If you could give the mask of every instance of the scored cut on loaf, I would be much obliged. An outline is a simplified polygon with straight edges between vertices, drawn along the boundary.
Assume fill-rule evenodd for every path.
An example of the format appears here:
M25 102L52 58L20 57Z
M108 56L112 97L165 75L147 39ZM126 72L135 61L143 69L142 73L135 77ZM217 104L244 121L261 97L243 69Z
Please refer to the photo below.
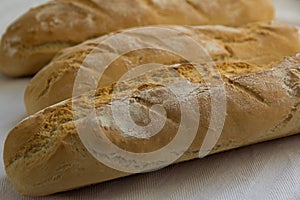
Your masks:
M47 108L33 115L19 123L9 134L5 142L4 151L4 162L7 175L13 186L23 195L36 196L47 195L109 180L125 176L130 174L108 167L91 155L87 150L80 139L75 124L85 125L86 121L92 119L85 109L95 106L96 116L93 120L99 120L98 128L118 147L130 152L139 153L151 152L161 148L169 143L176 134L181 122L180 117L180 107L177 101L163 85L168 84L177 87L179 82L187 79L194 90L189 93L195 95L201 115L197 134L190 146L176 162L180 162L198 158L199 150L208 128L211 114L209 102L211 95L218 95L212 86L204 84L202 77L190 64L176 63L165 65L164 69L155 69L135 78L121 82L118 91L114 85L98 89L95 93L88 93L62 102ZM300 55L293 57L287 57L277 63L260 65L251 64L244 62L237 63L233 61L224 62L216 65L220 71L226 91L227 103L227 109L225 123L220 137L210 154L260 142L299 133L300 129L299 119L300 93L299 83L300 71ZM167 116L166 122L162 129L155 135L146 139L132 136L124 135L117 127L112 115L112 91L116 91L115 94L120 101L124 100L124 95L133 108L131 118L141 126L146 125L149 121L150 108L155 104L160 104L164 106ZM136 162L125 157L118 157L112 149L110 154L99 154L104 157L121 164L136 166ZM145 164L159 163L162 161L154 159ZM206 70L212 65L202 64L202 70ZM75 103L80 109L72 110ZM187 110L191 115L196 110ZM207 76L211 81L215 76ZM173 153L181 153L174 148ZM142 82L144 87L139 87ZM189 132L185 132L188 138ZM89 103L90 99L93 105ZM179 90L184 88L178 87Z
M238 28L234 28L217 25L188 27L184 26L168 26L170 28L180 32L184 29L184 34L192 38L204 48L215 62L245 62L249 64L254 64L259 66L266 65L279 60L284 56L292 56L300 51L300 40L298 32L294 27L275 22L271 23L259 23L249 24ZM93 58L98 55L92 52L96 49L100 51L99 54L105 53L118 54L118 50L106 46L102 42L115 35L107 35L99 38L87 41L79 45L60 51L52 61L38 73L36 74L27 86L24 97L27 113L32 114L42 109L61 101L72 97L74 83L78 70L88 55ZM182 61L182 57L163 51L143 49L125 54L112 63L99 81L99 86L102 87L110 85L120 78L125 73L130 69L143 64L152 63L170 64ZM127 35L128 49L131 46L141 46L145 43L153 46L155 42L143 34L136 34ZM94 74L91 65L85 65L86 73ZM119 32L125 34L126 30ZM166 35L160 35L161 39ZM168 28L165 26L158 26L164 28Z
M194 25L213 24L220 24L233 26L237 26L251 22L264 21L270 21L274 19L274 8L271 0L253 0L249 1L241 0L171 0L169 1L163 0L69 0L54 0L30 10L9 26L1 41L0 48L0 69L4 74L14 77L33 75L48 63L58 51L67 47L73 46L86 40L93 38L115 31L126 28L140 26L162 24Z

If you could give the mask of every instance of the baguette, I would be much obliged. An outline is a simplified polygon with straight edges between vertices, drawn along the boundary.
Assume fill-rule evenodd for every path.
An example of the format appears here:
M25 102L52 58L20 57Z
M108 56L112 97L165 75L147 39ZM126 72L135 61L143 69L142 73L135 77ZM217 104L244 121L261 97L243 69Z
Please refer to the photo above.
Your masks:
M35 196L47 195L93 184L132 174L108 167L94 157L81 142L76 124L84 124L90 116L84 110L90 106L89 99L95 105L96 116L99 121L99 127L112 142L120 148L134 153L151 152L161 148L170 142L179 126L180 120L180 109L177 102L162 85L167 83L174 86L182 80L189 80L194 89L201 115L196 135L192 143L176 163L198 158L200 148L209 125L210 109L208 105L209 99L209 90L212 95L216 92L210 87L202 84L202 77L188 64L171 64L162 69L155 69L140 76L120 83L121 89L114 94L122 96L124 94L138 111L133 113L132 117L136 123L142 125L146 123L151 106L160 102L166 102L165 108L167 115L166 123L159 133L146 139L123 135L115 124L111 112L107 112L111 107L113 86L97 89L96 94L88 93L62 102L47 108L31 116L20 123L10 132L5 142L4 151L4 158L5 168L9 179L18 192L24 195ZM227 113L223 129L217 143L209 154L215 153L281 137L299 133L300 129L299 119L300 93L299 83L300 71L300 55L293 57L287 57L276 64L259 66L241 62L237 68L235 62L228 62L218 65L226 89L227 105ZM116 163L136 166L135 160L119 157L112 152L111 154L102 154L103 158L107 158L118 162ZM72 105L77 104L81 109L74 111ZM147 164L162 162L154 159ZM207 69L210 65L203 65L203 70ZM144 83L144 87L138 87L140 82ZM173 153L181 153L174 148ZM180 73L173 73L174 70ZM192 110L187 111L192 114ZM185 136L189 136L188 131Z
M216 62L244 62L257 65L267 65L273 62L279 61L284 56L290 56L294 55L300 51L300 40L297 29L280 23L254 23L238 28L232 28L218 25L210 26L196 26L192 27L174 26L174 29L185 30L185 34L192 38L197 42L203 46L210 56ZM72 97L73 87L77 72L87 55L97 48L106 53L112 53L118 51L99 44L110 36L104 36L96 39L87 41L79 45L61 51L57 55L51 62L32 79L26 89L24 97L27 113L32 114L42 109L61 101ZM99 86L103 87L110 85L129 69L147 63L155 63L170 64L180 62L183 58L165 52L149 50L139 50L122 56L110 65L109 70L106 71L103 78L99 80ZM141 34L128 35L128 46L140 46L145 43L152 45L155 43ZM91 73L91 66L86 65L87 73Z
M220 24L233 26L237 26L251 22L262 21L271 21L274 17L274 8L271 0L253 0L249 1L241 0L172 0L168 1L156 0L55 0L30 10L13 23L7 30L3 36L0 47L0 69L4 74L14 77L33 75L48 63L59 50L68 47L73 46L86 40L93 38L118 30L131 27L162 24L194 25L213 24Z

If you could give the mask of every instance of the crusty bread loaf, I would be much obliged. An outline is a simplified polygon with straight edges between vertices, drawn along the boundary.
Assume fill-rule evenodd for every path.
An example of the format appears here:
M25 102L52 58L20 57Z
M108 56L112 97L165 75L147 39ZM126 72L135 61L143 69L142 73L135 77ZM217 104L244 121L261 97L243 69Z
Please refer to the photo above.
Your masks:
M9 76L17 77L35 74L39 70L48 63L59 50L75 45L84 41L107 33L125 28L148 25L165 24L201 25L206 24L219 24L235 26L258 21L269 21L273 20L274 14L274 8L271 0L253 0L249 1L243 0L172 0L168 1L164 0L55 0L32 9L23 15L9 27L3 36L0 47L0 70L5 74Z
M238 28L231 28L223 26L211 26L185 27L173 26L174 30L177 29L185 32L185 34L193 38L207 50L213 60L217 62L222 62L226 61L233 62L244 62L257 65L266 65L279 60L284 56L290 56L300 52L300 39L296 29L287 25L276 23L254 23ZM42 70L31 80L25 92L25 103L28 113L32 114L44 108L69 98L72 97L73 86L77 71L88 54L98 47L104 53L117 53L116 49L107 48L105 45L100 45L101 41L105 40L109 36L105 36L85 42L79 45L63 50ZM110 65L109 69L99 81L101 87L110 85L129 69L133 67L148 63L155 63L170 64L178 62L183 58L166 52L143 49L145 50L135 51L122 56ZM150 45L154 43L147 38L142 34L128 35L128 46L139 46L147 41ZM86 65L87 73L91 73L91 66Z
M30 196L45 195L68 190L129 175L128 173L118 171L107 166L94 158L87 150L80 139L75 124L85 124L90 117L84 110L91 106L87 100L92 100L96 110L96 115L99 122L99 127L114 144L121 148L134 153L151 152L163 147L171 141L179 127L181 110L177 102L163 85L167 83L173 86L183 80L189 80L194 89L190 94L196 96L201 114L197 134L192 144L184 154L177 162L193 159L198 157L199 150L209 126L210 110L209 97L216 92L213 88L202 83L202 78L195 69L188 64L171 64L162 69L156 69L133 79L120 83L120 90L115 95L125 96L137 111L133 111L132 118L136 123L142 126L149 120L148 113L153 104L162 103L167 113L167 119L165 125L158 134L147 139L123 135L115 124L110 110L111 106L112 91L114 86L98 89L95 94L84 94L76 98L67 100L41 111L18 124L9 134L6 140L4 150L4 158L5 168L9 179L13 185L21 194ZM211 154L255 143L295 134L300 132L299 116L300 94L299 82L300 72L300 56L286 58L281 62L271 65L257 65L240 62L238 64L232 61L217 65L222 75L226 89L227 103L227 115L222 133ZM136 161L116 156L113 151L111 154L103 154L102 156L127 166L136 165ZM72 99L74 105L80 105L77 111L72 110ZM154 159L147 164L163 162ZM207 70L210 65L202 65L203 70ZM179 153L175 147L173 154ZM141 88L139 83L145 83ZM190 114L195 111L189 110ZM187 131L186 137L190 136Z

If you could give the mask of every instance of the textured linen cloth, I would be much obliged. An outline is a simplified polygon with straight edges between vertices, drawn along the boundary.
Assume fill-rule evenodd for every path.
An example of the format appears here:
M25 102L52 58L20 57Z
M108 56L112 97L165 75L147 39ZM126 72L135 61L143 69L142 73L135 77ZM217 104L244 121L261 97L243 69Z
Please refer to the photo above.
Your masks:
M4 169L2 156L3 152L3 145L8 132L13 126L26 116L23 100L23 93L29 79L11 79L0 76L0 188L0 200L15 200L19 199L28 200L42 199L48 200L75 199L73 200L102 199L108 200L113 199L137 200L144 199L148 200L167 199L177 200L181 199L188 200L200 199L207 200L266 200L281 200L285 199L294 200L300 199L300 135L285 138L250 146L243 148L172 166L166 168L152 173L135 175L130 177L119 179L73 191L40 198L21 197L13 188L6 177ZM0 33L2 34L9 23L29 8L38 4L45 2L45 0L1 0L0 5ZM279 20L300 26L300 0L275 0L277 8L277 16Z

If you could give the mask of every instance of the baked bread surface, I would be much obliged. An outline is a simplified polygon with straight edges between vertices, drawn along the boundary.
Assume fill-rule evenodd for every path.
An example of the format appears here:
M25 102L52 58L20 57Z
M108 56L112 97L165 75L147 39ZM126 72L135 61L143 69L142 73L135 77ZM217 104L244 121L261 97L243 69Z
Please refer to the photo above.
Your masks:
M162 0L54 0L30 10L9 26L1 41L0 48L0 69L4 74L14 77L33 75L48 63L59 50L78 44L88 39L94 38L111 32L131 27L161 24L195 25L212 24L219 24L235 26L258 21L271 21L274 17L274 8L271 0L169 0L170 1Z
M254 23L238 28L232 28L218 25L206 26L195 26L191 27L183 26L159 26L155 28L167 28L178 32L177 36L173 40L179 43L185 37L191 37L204 49L211 58L209 58L217 63L235 62L239 63L241 62L259 67L266 67L280 60L285 56L293 56L300 51L300 41L297 29L290 26L278 23ZM111 54L116 55L121 54L119 50L102 43L108 38L114 37L116 34L110 35L87 41L79 45L60 51L52 61L32 79L26 89L24 97L27 113L32 114L42 109L66 99L71 98L73 93L73 87L77 74L79 68L84 64L84 69L89 76L94 76L93 65L84 63L85 59L88 57L97 59L98 54ZM134 51L121 56L110 65L101 78L99 76L99 86L102 87L108 86L118 81L121 76L129 70L137 66L149 63L153 63L170 64L184 62L183 58L177 55L161 50L150 50L145 48L140 50ZM149 34L140 33L130 34L125 34L129 30L124 30L119 33L124 34L127 44L126 48L130 49L131 46L140 47L144 45L152 46L156 45L163 46L163 42L157 44L157 38L169 37L165 35L157 35L155 39ZM199 56L205 63L208 58ZM189 51L188 47L184 47L187 51Z
M189 64L171 64L162 69L156 69L134 78L120 83L116 89L116 85L97 89L97 91L78 96L47 108L29 117L16 126L9 134L5 142L4 151L4 158L5 168L9 179L16 189L23 195L36 196L45 195L68 190L125 176L131 175L108 167L91 155L81 141L75 124L83 125L90 119L88 109L95 105L96 119L100 121L97 129L101 130L113 144L127 151L137 153L148 153L164 147L174 138L181 122L181 112L177 100L164 85L176 85L182 81L188 80L194 90L190 93L196 98L201 116L197 133L192 143L184 153L176 162L180 162L198 158L200 148L208 129L211 115L209 103L212 95L218 95L212 86L205 84L200 74ZM227 104L225 123L217 143L209 153L211 154L252 144L298 133L300 129L299 121L300 113L299 109L300 101L299 85L300 59L299 55L294 57L287 57L275 64L258 66L253 64L229 62L215 66L220 70L226 92ZM148 138L144 138L125 135L116 126L111 110L112 95L121 101L126 97L133 107L132 119L140 126L147 125L152 105L162 104L166 112L167 119L165 124L158 134ZM135 166L136 161L116 156L113 150L111 154L103 153L104 157L121 164L131 165ZM161 161L154 159L145 164L153 164ZM204 64L202 70L208 69L211 65ZM173 153L182 153L174 148ZM72 105L79 105L76 110ZM192 115L195 110L188 110ZM189 132L185 132L188 138ZM178 149L182 149L179 143ZM209 76L210 81L214 78Z

